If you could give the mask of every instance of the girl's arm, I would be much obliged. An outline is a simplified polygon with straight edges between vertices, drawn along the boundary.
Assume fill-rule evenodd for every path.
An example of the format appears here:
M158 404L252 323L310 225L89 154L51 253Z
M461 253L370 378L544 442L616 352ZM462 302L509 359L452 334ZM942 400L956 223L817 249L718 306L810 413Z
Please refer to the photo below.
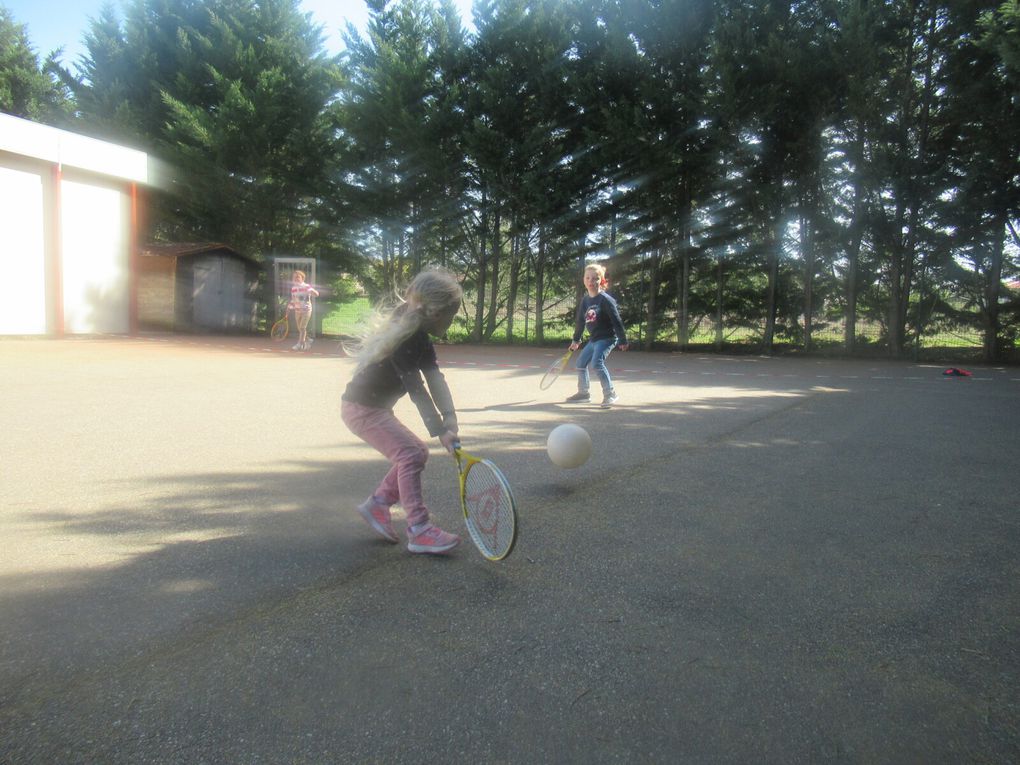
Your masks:
M617 304L614 300L607 300L604 305L609 308L609 316L612 327L617 339L618 345L623 351L628 344L626 333Z
M401 380L402 385L415 405L430 435L440 438L447 450L456 433L457 423L453 402L445 379L439 369L433 346L426 339L424 348L413 343L401 347L407 352L401 353L400 349L390 361ZM430 389L426 390L422 377L424 373Z
M415 405L430 435L441 438L448 433L457 434L457 421L451 394L443 376L438 367L427 365L423 368L404 369L392 359L393 366L400 378L404 388ZM427 391L421 375L424 374L428 382Z
M573 340L573 345L579 344L582 338L585 326L585 300L582 298L577 307L575 318L575 324Z
M445 429L455 434L458 432L458 423L454 404L450 390L441 371L437 367L424 370L424 375L432 400L442 419L442 423Z
M421 374L418 370L408 371L398 370L404 387L412 401L415 405L430 435L438 437L447 430L443 423L443 418L437 410L435 404L430 396L423 383Z

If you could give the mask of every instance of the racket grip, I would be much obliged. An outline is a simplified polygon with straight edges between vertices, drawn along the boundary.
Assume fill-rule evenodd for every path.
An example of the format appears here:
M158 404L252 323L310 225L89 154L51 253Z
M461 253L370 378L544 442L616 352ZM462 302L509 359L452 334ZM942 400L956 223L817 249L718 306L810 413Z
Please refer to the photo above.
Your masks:
M458 451L461 449L461 444L459 440L459 439L452 441L453 450Z

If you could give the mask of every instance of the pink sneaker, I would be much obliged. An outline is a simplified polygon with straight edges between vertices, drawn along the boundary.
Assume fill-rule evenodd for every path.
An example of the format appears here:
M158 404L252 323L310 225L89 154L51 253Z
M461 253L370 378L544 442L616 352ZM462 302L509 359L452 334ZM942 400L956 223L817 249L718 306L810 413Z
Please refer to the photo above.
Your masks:
M429 524L416 534L409 531L409 535L407 549L413 553L424 553L439 554L447 552L456 547L461 541L459 536L444 531L433 524Z
M375 531L391 543L395 543L399 541L391 520L389 507L376 501L373 495L366 500L357 507L358 512Z

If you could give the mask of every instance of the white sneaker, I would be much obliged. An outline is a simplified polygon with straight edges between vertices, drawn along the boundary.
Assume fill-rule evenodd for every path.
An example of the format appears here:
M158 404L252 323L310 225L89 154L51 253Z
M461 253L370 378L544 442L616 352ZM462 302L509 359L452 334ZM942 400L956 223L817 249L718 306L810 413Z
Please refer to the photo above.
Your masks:
M300 342L292 346L292 350L303 350L302 344Z

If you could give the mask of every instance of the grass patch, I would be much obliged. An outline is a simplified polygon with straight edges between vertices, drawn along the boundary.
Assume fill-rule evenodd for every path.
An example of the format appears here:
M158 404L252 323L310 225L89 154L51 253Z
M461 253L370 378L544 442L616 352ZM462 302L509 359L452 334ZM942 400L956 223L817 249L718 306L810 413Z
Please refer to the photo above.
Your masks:
M351 333L352 330L363 324L373 310L367 297L361 297L341 303L318 304L323 311L321 334L329 336L339 336Z

